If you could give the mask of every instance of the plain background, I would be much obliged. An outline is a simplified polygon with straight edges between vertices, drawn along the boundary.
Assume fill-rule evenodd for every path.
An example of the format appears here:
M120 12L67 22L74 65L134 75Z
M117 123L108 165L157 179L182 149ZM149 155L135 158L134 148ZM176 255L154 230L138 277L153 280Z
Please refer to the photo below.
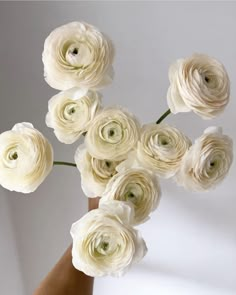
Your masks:
M122 105L138 116L143 123L155 121L167 108L166 97L168 86L168 69L170 64L178 58L188 56L195 52L206 53L219 59L226 67L231 79L232 93L230 103L223 115L211 121L204 121L192 113L172 115L165 121L179 128L194 141L207 126L223 126L225 133L236 139L235 121L236 33L236 2L148 2L0 2L0 132L11 129L14 124L23 121L32 122L36 128L43 132L53 144L56 160L73 161L74 153L79 143L71 145L64 145L58 142L51 129L46 128L45 121L48 99L58 91L49 87L44 80L41 56L45 38L54 28L72 21L85 21L94 25L111 37L116 47L115 70L115 78L113 84L103 91L105 105ZM170 180L161 182L163 194L159 209L153 213L150 221L139 227L147 243L149 251L145 259L121 279L109 278L97 279L95 285L95 295L101 294L200 295L236 295L236 221L235 164L229 175L222 185L207 194L191 194L178 187ZM71 224L82 216L86 211L86 199L80 188L80 175L76 169L68 167L56 167L35 193L28 195L10 192L0 188L0 293L10 295L30 295L42 279L60 257L71 241L69 233Z

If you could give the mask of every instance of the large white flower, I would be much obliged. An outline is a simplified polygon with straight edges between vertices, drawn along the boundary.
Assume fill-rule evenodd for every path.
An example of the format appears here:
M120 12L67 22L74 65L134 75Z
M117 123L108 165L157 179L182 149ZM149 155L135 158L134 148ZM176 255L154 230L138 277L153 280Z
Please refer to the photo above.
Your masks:
M29 123L19 123L14 126L12 130L4 132L0 136L0 185L9 190L25 193L29 193L35 191L37 188L44 180L52 169L53 161L53 151L51 145L44 136Z
M112 200L126 201L132 203L135 211L134 224L144 223L148 218L150 213L156 209L158 205L160 198L161 194L158 179L151 172L146 169L142 168L132 168L126 170L121 169L108 183L106 189L101 198L100 203L103 203L103 201ZM118 168L119 171L119 165Z
M148 124L143 126L140 140L138 144L137 153L137 158L140 163L145 167L152 170L159 176L166 178L172 177L176 173L179 168L182 158L190 146L191 142L184 134L177 129L173 127L169 126L165 124Z
M133 211L131 206L124 202L114 201L108 201L105 203L101 204L99 208L89 212L78 221L72 225L71 232L73 240L72 254L74 267L88 275L93 277L106 276L104 275L120 276L127 272L131 265L135 262L137 262L143 258L147 251L146 244L137 231L131 225L133 218Z
M111 82L113 74L112 65L114 54L114 49L111 41L95 27L89 24L82 22L72 22L57 28L51 32L45 41L42 58L44 65L45 78L48 84L52 87L61 90L65 90L73 87L77 87L89 89L94 88L100 88Z
M87 133L85 139L85 143L87 147L90 154L94 157L98 159L105 159L109 160L116 161L122 160L126 158L128 153L135 148L140 134L140 126L138 122L133 115L122 109L118 107L116 108L109 108L105 109L97 115L90 125Z
M188 58L178 60L170 67L169 74L170 86L168 90L167 99L169 107L172 113L185 112L193 111L204 119L211 119L222 113L228 103L230 94L230 81L224 66L217 60L206 55L200 54L195 54Z
M84 145L80 145L76 151L75 156L75 161L78 168L81 174L81 185L82 189L86 196L90 197L90 198L94 197L101 196L105 189L108 182L117 172L115 167L121 162L117 161L103 160L97 159L91 156Z
M55 134L59 141L68 144L72 143L79 139L82 134L87 131L89 125L101 107L101 95L94 91L84 91L78 88L73 88L66 91L61 92L50 99L48 105L49 111L46 117L46 122L47 126L53 128Z
M210 127L205 130L203 135L195 141L195 143L185 155L182 161L181 167L179 171L176 176L176 181L187 189L193 191L205 191L215 187L219 183L224 179L228 172L232 163L233 157L233 144L231 139L227 136L223 134L221 128L214 127Z

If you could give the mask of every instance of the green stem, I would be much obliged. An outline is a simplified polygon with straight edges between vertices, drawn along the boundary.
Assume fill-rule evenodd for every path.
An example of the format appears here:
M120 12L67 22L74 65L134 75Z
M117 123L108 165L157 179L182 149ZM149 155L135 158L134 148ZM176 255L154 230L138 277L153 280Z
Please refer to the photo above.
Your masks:
M169 108L156 122L156 124L160 124L170 113L171 115L171 112Z
M74 163L59 161L54 161L53 163L54 167L56 165L64 165L69 166L76 167L76 164Z

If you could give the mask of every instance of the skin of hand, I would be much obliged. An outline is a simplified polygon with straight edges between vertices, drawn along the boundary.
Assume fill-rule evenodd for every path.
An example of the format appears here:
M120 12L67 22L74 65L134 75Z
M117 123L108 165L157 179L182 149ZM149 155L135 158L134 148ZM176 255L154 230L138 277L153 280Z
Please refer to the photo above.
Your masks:
M71 254L72 246L71 244L64 254L42 282L33 295L93 295L93 290L94 278L88 276L74 268L72 264L72 256ZM98 196L97 198L88 198L88 211L98 208L99 200Z

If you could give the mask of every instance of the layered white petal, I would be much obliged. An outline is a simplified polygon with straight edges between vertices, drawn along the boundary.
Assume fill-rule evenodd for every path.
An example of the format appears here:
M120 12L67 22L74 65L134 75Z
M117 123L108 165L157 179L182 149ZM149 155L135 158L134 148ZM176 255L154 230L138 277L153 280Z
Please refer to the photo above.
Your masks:
M132 168L128 169L122 170L111 179L108 183L100 201L101 204L108 200L112 200L125 201L131 203L134 207L135 213L134 220L134 224L139 224L145 222L149 218L149 214L156 209L159 203L160 198L161 194L159 183L157 177L150 171L146 169L142 168Z
M66 90L75 87L90 89L102 88L112 81L113 75L112 63L114 58L114 48L111 41L95 27L89 24L82 22L71 22L52 31L45 41L42 57L44 65L44 73L47 83L52 87L61 90Z
M53 151L51 145L45 137L29 123L18 123L11 130L5 132L0 135L0 185L9 190L25 193L29 193L35 191L37 188L44 180L51 171L53 164Z
M85 139L85 144L87 148L89 153L95 158L103 160L120 161L126 158L128 153L133 150L136 146L140 135L140 126L138 122L134 116L126 111L119 107L114 107L105 109L97 115L90 125L87 133Z
M47 126L53 128L55 134L59 141L68 144L74 143L82 134L88 130L89 126L94 118L101 108L101 94L97 92L89 90L89 91L77 88L74 88L61 92L54 96L49 100L48 106L49 110L46 116L46 122Z
M141 237L138 231L134 229L131 225L133 217L133 211L131 206L124 202L114 201L108 201L105 203L101 204L99 208L89 212L75 223L71 226L71 235L73 239L72 256L73 257L72 261L75 268L92 277L99 277L109 275L116 276L120 276L127 272L132 264L139 261L143 258L147 251L146 245L144 241Z
M167 95L167 102L172 113L185 112L192 111L204 119L211 119L217 116L224 111L225 108L229 101L230 93L230 83L228 75L223 65L215 59L203 54L195 54L189 58L177 60L170 68L169 73L170 86Z
M97 159L93 157L88 153L87 149L84 145L80 145L77 149L75 155L75 162L80 172L81 176L81 186L83 191L87 197L91 198L101 196L104 191L109 180L117 173L116 168L120 161L103 160Z
M148 124L143 126L140 140L138 144L137 151L137 160L145 167L154 171L157 175L161 177L168 178L172 177L178 170L180 166L181 161L184 155L191 145L191 141L181 132L177 129L173 127L169 126L165 124Z
M195 141L195 143L186 154L182 160L181 167L179 171L176 175L176 180L178 184L184 187L188 190L193 191L206 191L213 188L221 182L222 182L228 173L232 163L233 159L233 143L231 139L227 136L222 133L222 128L214 127L208 127L204 132L202 136Z

